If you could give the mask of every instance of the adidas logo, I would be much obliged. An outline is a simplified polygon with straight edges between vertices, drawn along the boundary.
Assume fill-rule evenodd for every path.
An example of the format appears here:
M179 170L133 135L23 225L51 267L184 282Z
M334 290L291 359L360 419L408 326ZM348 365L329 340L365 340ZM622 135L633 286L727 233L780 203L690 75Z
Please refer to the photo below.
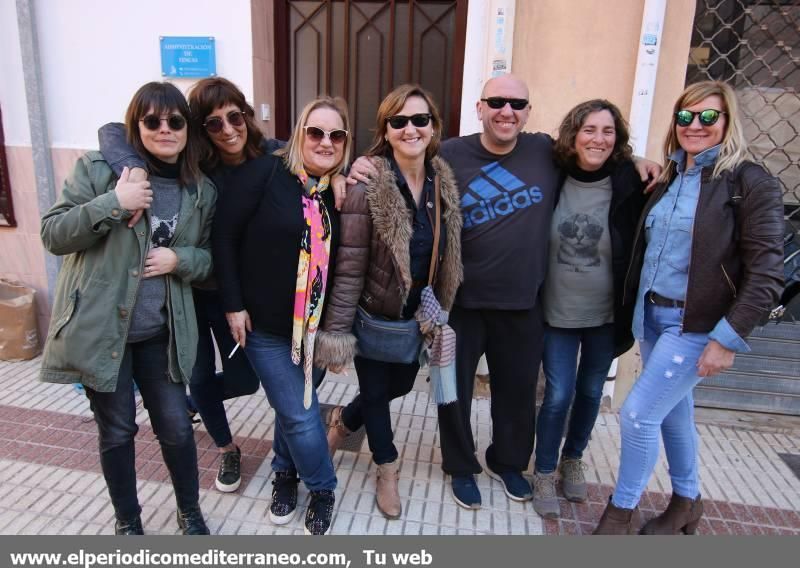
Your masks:
M482 168L480 175L475 177L469 184L467 190L461 198L462 213L464 218L464 227L468 228L488 222L497 218L510 215L518 210L525 209L542 201L543 197L541 189L537 186L526 187L524 183L513 174L501 166L497 161Z

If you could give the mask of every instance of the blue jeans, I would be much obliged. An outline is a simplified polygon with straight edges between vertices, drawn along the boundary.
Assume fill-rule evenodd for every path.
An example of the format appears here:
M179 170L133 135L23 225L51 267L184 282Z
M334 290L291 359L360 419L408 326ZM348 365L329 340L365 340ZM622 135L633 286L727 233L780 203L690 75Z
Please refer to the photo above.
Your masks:
M708 335L704 333L680 333L682 309L663 307L648 303L645 308L644 327L645 338L640 344L644 369L625 401L620 412L621 434L621 454L618 478L612 501L615 506L629 509L636 506L651 476L659 455L659 431L663 439L673 492L683 497L694 499L699 495L698 463L698 440L694 419L693 388L702 380L697 374L696 364L708 341Z
M335 490L337 482L327 444L326 432L321 420L316 390L312 390L312 401L309 410L303 407L304 377L302 366L293 364L291 360L291 339L256 330L248 333L245 352L259 378L276 416L272 467L275 472L297 472L309 490ZM314 378L321 377L321 372L317 371Z
M388 363L356 356L354 362L358 378L360 392L342 412L342 421L349 430L356 431L363 425L366 429L368 443L373 456L373 461L378 465L394 462L398 457L398 452L393 442L392 422L390 412L390 404L392 400L408 394L413 387L419 367L418 363L405 364L401 363Z
M550 473L556 470L559 449L569 409L572 403L572 410L562 455L567 458L581 458L586 447L598 414L604 385L614 354L614 330L613 323L596 327L571 329L546 326L544 338L543 367L546 380L544 400L539 412L536 435L535 470L542 473ZM576 361L580 347L580 364Z
M233 441L224 405L224 380L255 380L255 374L244 352L238 350L232 359L228 359L228 355L235 346L222 306L218 291L193 289L199 336L196 361L190 381L190 390L192 398L207 430L218 448L225 447ZM212 331L219 347L223 368L223 374L218 375L216 371L214 346L211 335Z
M199 487L196 446L191 421L186 410L185 384L172 382L168 376L168 332L147 340L126 345L114 392L100 392L85 388L98 429L101 466L116 515L119 519L131 519L140 513L136 482L134 437L138 431L134 393L134 376L151 421L152 427L161 447L162 456L170 474L178 506L183 511L198 505Z

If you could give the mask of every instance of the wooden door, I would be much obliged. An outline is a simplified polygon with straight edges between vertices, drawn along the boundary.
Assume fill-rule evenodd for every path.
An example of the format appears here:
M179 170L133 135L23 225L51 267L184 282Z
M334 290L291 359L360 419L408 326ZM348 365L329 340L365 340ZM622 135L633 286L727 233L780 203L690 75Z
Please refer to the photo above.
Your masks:
M458 135L466 27L467 0L320 0L277 0L275 6L275 77L276 91L275 114L277 138L287 139L299 111L306 103L320 94L339 96L348 101L357 152L365 149L371 142L377 108L383 97L397 85L408 82L419 83L433 94L443 118L445 136Z

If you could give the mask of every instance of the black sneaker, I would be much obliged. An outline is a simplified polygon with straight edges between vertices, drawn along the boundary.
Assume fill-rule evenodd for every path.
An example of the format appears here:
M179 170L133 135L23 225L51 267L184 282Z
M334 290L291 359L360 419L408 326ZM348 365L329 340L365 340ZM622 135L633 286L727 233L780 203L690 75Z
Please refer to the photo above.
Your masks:
M330 531L333 511L335 500L335 496L333 490L319 490L317 491L311 491L311 499L306 514L304 525L304 533L307 535L325 535Z
M137 535L144 535L142 523L140 515L138 515L131 519L125 520L117 518L115 521L115 535L122 535L126 536Z
M272 498L269 513L269 518L272 523L278 525L284 525L290 522L294 516L297 505L297 497L299 480L295 473L283 472L275 472L273 481Z
M233 451L229 451L222 454L218 475L215 481L216 488L222 492L234 492L239 488L241 481L241 453L238 447Z
M184 535L209 535L210 532L205 522L199 505L183 511L177 510L177 520L179 527Z

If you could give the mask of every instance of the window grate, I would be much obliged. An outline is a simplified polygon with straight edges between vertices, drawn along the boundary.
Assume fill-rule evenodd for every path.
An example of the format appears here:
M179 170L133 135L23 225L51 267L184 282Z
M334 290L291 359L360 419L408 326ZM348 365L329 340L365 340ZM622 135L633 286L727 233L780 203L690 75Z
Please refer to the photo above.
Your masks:
M709 79L726 81L734 87L742 105L742 116L752 158L763 165L781 181L787 214L800 218L800 0L698 0L686 78L686 84Z

